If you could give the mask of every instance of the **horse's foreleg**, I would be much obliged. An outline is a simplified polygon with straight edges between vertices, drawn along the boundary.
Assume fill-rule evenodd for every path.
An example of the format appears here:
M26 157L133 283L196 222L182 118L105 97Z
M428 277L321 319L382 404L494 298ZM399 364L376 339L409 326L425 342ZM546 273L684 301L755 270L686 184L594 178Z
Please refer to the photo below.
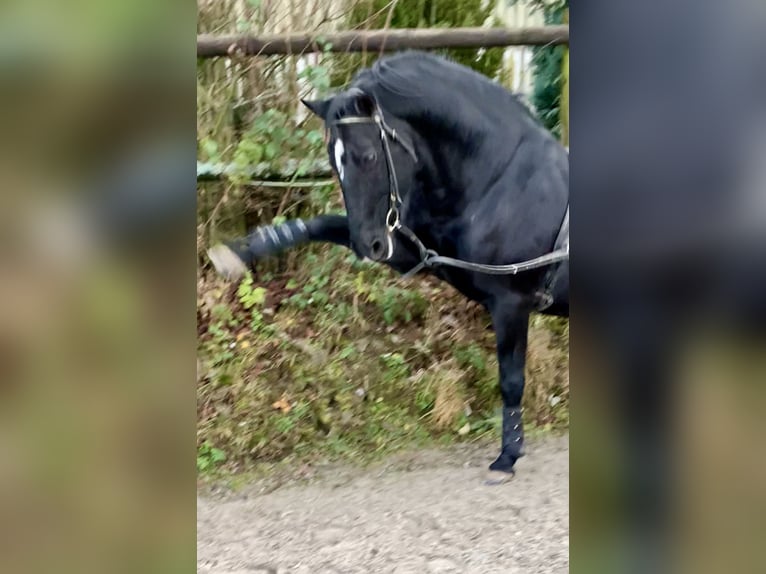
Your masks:
M245 237L214 246L207 253L218 272L230 278L240 277L248 267L252 267L258 260L295 246L312 241L333 243L348 247L350 243L347 217L336 215L324 215L306 221L299 219L291 220L279 225L260 226Z
M502 436L502 449L500 455L489 467L493 474L492 480L500 479L513 473L513 468L517 459L523 455L524 435L522 422L521 405L525 382L525 368L529 315L529 308L521 297L512 293L499 298L489 307L497 339L497 350L499 366L499 379L503 405Z

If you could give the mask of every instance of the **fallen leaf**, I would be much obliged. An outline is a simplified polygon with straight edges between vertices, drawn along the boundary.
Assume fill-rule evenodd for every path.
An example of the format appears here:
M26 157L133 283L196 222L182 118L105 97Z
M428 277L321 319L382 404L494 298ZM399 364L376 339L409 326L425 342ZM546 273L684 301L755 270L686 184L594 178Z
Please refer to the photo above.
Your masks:
M290 404L286 399L284 394L280 399L272 404L272 408L281 410L285 414L289 412L292 408Z

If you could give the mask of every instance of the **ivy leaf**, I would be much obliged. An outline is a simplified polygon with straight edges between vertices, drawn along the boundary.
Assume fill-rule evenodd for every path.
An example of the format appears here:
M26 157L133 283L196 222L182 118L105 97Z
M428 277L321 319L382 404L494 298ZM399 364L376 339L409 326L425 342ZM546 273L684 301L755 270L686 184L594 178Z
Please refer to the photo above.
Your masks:
M271 160L275 158L278 152L278 147L272 142L268 142L264 148L264 153L266 160Z
M218 463L225 461L227 457L225 453L220 449L214 447L210 449L211 459L213 462Z
M209 160L214 161L219 161L220 159L218 144L213 140L209 138L204 138L201 142L201 146L203 151L207 156Z
M264 147L256 142L248 139L243 139L239 144L236 152L235 153L235 163L242 166L256 164L262 161L264 153Z
M316 145L323 142L324 137L323 133L319 130L311 130L306 135L306 139L310 145Z
M262 305L265 301L266 293L266 289L262 287L251 288L251 284L243 281L238 288L238 292L237 293L241 303L246 309L250 309L257 305Z

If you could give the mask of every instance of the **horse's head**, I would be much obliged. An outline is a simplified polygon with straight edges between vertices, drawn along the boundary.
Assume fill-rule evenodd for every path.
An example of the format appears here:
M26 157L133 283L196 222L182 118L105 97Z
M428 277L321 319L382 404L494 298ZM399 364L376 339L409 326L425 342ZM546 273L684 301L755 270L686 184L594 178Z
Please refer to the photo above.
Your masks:
M373 96L356 87L328 99L303 102L310 110L324 120L327 132L327 147L330 163L340 182L348 216L352 247L358 256L384 262L391 258L394 250L393 233L399 221L400 202L411 187L416 173L417 158L412 144L414 135L408 126L382 110Z

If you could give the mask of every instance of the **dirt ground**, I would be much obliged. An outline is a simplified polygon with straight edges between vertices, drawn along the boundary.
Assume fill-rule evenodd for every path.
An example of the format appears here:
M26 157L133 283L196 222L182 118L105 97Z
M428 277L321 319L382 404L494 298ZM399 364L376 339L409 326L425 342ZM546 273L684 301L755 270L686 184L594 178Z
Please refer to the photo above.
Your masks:
M438 573L489 574L568 573L569 463L568 437L548 437L527 442L527 455L517 462L517 475L505 484L489 486L484 483L487 464L495 457L497 445L467 446L399 455L367 469L331 468L316 471L312 477L276 486L273 481L254 484L233 494L211 493L198 497L197 545L199 574L421 574Z

